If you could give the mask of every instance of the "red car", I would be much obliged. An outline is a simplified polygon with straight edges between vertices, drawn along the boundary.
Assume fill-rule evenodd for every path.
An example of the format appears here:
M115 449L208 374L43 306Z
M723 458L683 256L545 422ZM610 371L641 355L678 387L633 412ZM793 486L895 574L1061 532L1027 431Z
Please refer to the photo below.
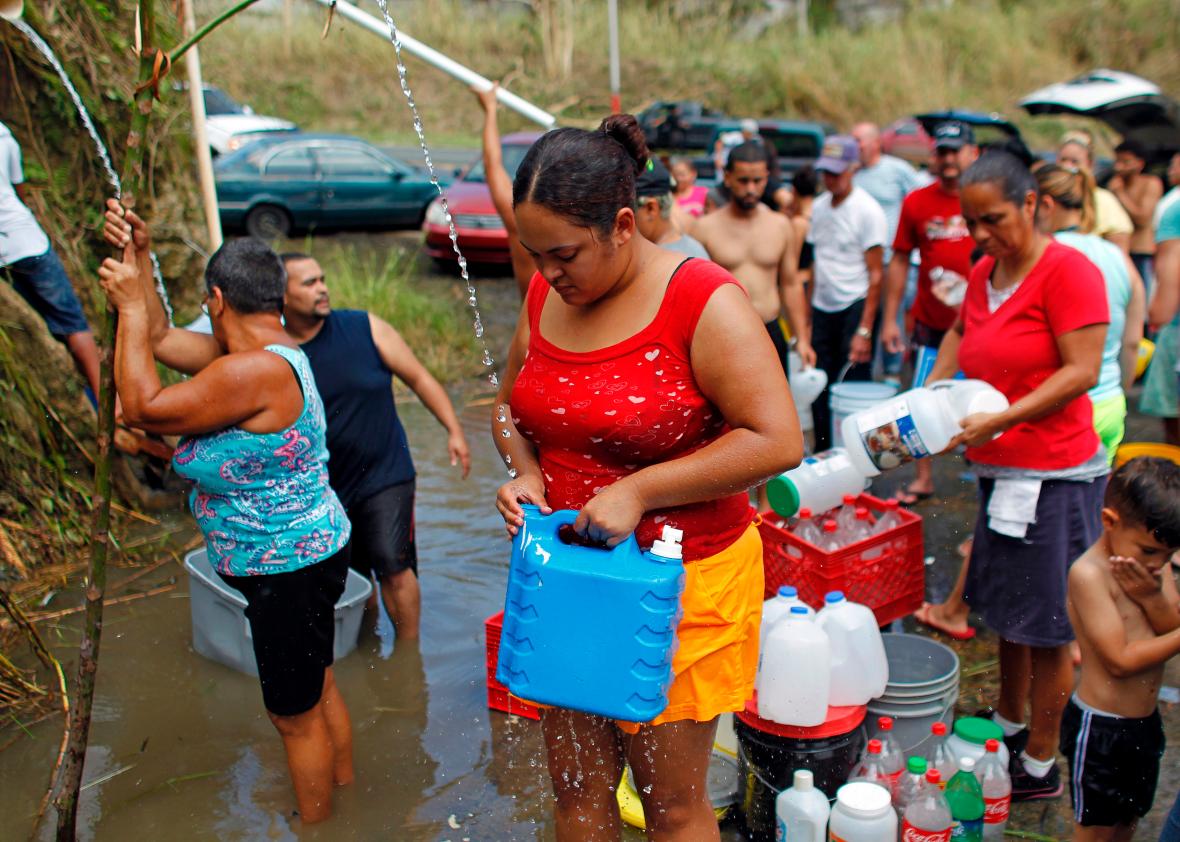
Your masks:
M911 117L897 120L881 131L881 146L884 153L906 160L916 166L925 168L929 164L929 160L934 148L932 138L926 133L918 119Z
M495 208L486 182L482 157L469 166L445 191L458 238L458 244L466 259L472 263L506 264L510 262L507 233ZM454 263L457 258L450 239L450 232L440 199L435 199L427 209L423 225L425 251L430 257L441 263ZM502 138L503 162L510 178L514 178L517 169L531 145L542 135L538 132L509 134Z

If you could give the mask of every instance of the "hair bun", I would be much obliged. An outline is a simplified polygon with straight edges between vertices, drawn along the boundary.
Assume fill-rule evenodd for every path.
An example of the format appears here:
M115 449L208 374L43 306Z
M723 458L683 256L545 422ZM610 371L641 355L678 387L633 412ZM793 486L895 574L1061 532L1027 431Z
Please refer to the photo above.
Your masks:
M605 118L599 126L599 130L622 145L634 162L637 173L641 172L649 158L649 151L644 133L634 116L630 114L614 114Z

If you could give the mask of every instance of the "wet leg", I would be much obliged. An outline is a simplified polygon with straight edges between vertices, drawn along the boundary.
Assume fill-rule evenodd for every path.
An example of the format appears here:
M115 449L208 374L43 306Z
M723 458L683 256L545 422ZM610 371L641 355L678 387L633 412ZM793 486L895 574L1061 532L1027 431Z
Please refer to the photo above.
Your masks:
M1074 672L1067 645L1053 647L1027 647L1031 668L1031 710L1029 742L1025 750L1032 759L1047 760L1055 756L1059 738L1062 716L1073 686ZM1010 718L1007 711L1001 708L1001 715Z
M1031 660L1029 647L1001 639L999 655L1001 681L999 701L996 706L997 712L1010 722L1017 723L1026 721L1029 698L1031 675ZM1056 733L1052 739L1057 740Z
M718 824L707 794L707 772L718 721L714 719L708 722L680 721L644 728L629 741L628 757L643 804L648 839L660 842L709 842L720 839Z
M542 711L542 724L547 753L548 768L555 797L556 835L558 842L614 842L620 838L622 828L615 794L623 771L623 747L620 733L613 721L597 716L561 709Z
M380 578L381 594L386 610L394 624L397 640L418 639L420 634L420 587L416 573L408 568Z
M291 716L282 716L267 712L282 738L301 820L309 824L327 819L331 815L333 782L333 746L322 707L322 698L311 710Z
M938 604L926 603L914 614L924 624L943 631L954 636L960 636L971 633L968 623L969 607L964 598L965 584L970 560L972 540L968 539L960 549L962 560L961 568L951 592L943 602Z
M324 687L320 703L333 750L333 781L338 786L350 784L354 779L351 719L338 687L335 683L333 669L330 667L325 670Z

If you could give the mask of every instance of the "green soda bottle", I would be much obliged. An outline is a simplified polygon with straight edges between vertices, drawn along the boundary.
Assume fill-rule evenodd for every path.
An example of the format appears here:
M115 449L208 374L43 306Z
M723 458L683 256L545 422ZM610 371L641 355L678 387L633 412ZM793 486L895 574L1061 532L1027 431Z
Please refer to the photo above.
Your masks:
M974 774L975 760L969 757L964 757L959 760L959 769L946 786L945 795L950 807L953 821L951 839L957 842L983 842L983 820L985 805L981 786Z

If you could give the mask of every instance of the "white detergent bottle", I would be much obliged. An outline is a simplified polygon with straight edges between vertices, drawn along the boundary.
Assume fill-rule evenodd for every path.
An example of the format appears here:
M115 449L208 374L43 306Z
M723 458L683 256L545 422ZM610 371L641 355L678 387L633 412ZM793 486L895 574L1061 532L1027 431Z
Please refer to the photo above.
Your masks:
M981 380L943 381L900 394L878 405L847 416L842 425L843 440L855 468L869 478L904 464L942 452L962 430L960 421L969 415L981 412L1001 412L1008 408L1008 400L998 391Z
M815 787L813 773L801 768L793 773L793 786L780 793L776 799L776 840L785 840L805 842L824 842L830 813L830 805L824 793Z
M817 614L816 623L829 637L831 656L831 674L829 704L833 706L854 706L863 705L884 693L888 679L888 664L881 635L873 612L865 606L847 601L841 591L832 591L825 596L825 606Z
M791 606L788 616L775 624L763 646L760 671L756 680L759 716L781 724L803 727L815 727L826 720L830 687L830 646L827 635L808 614L805 606Z

